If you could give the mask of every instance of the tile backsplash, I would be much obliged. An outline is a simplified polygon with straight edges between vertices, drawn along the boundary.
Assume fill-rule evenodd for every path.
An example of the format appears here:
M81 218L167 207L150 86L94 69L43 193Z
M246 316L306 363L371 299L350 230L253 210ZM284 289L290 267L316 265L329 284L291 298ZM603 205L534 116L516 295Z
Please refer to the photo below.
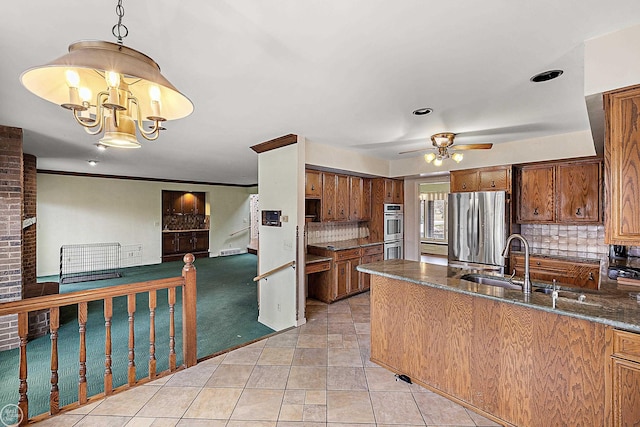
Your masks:
M347 240L359 238L365 238L369 237L369 231L368 226L364 223L332 223L310 222L306 224L307 242L309 244Z
M547 224L523 224L521 227L521 233L528 241L532 252L547 255L583 257L584 258L603 258L608 257L609 250L609 246L604 243L604 226L600 225L569 225Z

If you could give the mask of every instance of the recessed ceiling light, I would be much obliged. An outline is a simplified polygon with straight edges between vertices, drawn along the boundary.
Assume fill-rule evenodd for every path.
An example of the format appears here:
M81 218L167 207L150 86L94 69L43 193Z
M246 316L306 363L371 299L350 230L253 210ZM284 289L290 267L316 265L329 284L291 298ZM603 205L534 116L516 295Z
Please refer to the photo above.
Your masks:
M98 163L98 161L94 160L88 160L89 165L92 166L96 166Z
M563 70L551 70L543 72L542 72L531 77L530 80L532 82L537 82L535 83L548 81L556 78L562 75L563 74Z
M412 114L418 116L427 115L433 112L433 110L434 109L426 107L428 108L423 108L417 109L412 112Z

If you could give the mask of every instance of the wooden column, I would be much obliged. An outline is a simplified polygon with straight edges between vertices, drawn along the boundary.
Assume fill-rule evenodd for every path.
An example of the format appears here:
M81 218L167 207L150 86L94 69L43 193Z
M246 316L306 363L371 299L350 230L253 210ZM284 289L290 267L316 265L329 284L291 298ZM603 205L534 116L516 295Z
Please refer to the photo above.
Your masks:
M183 259L185 263L182 271L182 275L185 280L185 284L183 290L183 347L183 359L186 367L190 367L197 364L197 335L196 304L197 300L196 277L196 269L192 262L196 259L193 254L186 254Z

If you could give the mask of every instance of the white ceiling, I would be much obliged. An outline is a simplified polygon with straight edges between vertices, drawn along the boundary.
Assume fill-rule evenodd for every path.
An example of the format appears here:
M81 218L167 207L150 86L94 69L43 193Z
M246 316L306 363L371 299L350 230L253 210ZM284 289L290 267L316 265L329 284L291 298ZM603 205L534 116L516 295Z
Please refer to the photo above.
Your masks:
M239 184L257 183L257 156L249 146L289 133L300 134L313 142L338 146L385 159L404 158L397 152L420 148L432 133L448 131L462 133L458 143L491 142L498 143L589 129L583 89L583 41L640 23L640 0L492 0L478 1L376 0L190 0L124 0L124 22L130 33L123 43L152 57L161 67L164 76L195 103L193 115L167 124L168 129L156 142L143 142L142 149L96 151L97 138L87 135L64 109L36 97L21 86L19 76L25 70L65 54L70 43L82 39L115 40L110 30L117 21L114 0L33 0L4 2L1 15L0 124L24 128L24 152L37 155L39 169ZM563 77L541 84L529 83L530 76L549 69L564 69ZM430 106L436 111L429 116L415 117L412 110ZM98 167L89 167L87 159L99 159Z

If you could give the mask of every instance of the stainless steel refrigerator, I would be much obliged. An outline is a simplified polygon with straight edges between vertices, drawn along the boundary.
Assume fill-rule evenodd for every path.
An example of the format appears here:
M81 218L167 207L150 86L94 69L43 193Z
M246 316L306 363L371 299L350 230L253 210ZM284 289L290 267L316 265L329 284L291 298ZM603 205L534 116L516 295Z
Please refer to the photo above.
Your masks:
M485 192L450 193L448 197L448 258L450 262L482 264L494 266L504 266L505 262L501 255L505 245L508 231L506 193L502 191Z

